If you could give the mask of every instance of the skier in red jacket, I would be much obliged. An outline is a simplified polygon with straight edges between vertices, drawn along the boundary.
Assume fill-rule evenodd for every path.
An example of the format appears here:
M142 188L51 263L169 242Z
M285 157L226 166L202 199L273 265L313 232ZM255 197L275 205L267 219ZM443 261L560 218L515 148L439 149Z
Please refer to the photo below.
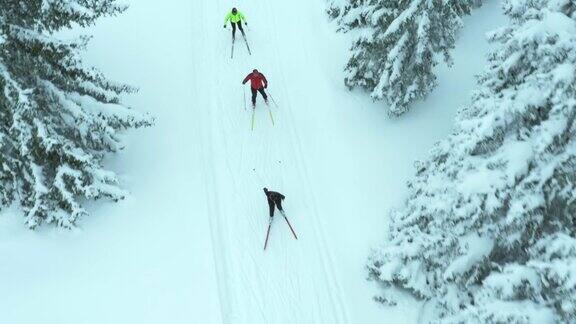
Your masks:
M255 108L257 93L259 91L264 99L266 104L268 104L268 99L265 90L268 86L268 82L264 75L255 68L252 73L248 74L243 81L242 84L246 84L246 82L251 81L252 101L252 107Z

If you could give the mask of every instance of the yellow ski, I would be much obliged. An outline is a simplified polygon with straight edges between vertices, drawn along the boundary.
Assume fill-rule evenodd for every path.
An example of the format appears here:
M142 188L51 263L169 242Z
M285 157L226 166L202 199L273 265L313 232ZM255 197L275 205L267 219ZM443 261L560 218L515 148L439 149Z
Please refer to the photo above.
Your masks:
M267 105L268 109L270 118L273 126L275 126L273 115L270 108L268 104Z
M251 128L252 132L254 130L255 118L255 107L253 107L252 119Z

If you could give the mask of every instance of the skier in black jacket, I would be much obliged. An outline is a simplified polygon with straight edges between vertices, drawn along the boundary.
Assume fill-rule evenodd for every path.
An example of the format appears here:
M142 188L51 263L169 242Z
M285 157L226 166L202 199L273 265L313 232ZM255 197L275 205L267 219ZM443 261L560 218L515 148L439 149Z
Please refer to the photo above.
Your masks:
M268 200L270 217L274 217L274 213L275 205L284 217L285 215L281 204L285 197L285 196L278 192L273 191L269 191L267 188L263 188Z

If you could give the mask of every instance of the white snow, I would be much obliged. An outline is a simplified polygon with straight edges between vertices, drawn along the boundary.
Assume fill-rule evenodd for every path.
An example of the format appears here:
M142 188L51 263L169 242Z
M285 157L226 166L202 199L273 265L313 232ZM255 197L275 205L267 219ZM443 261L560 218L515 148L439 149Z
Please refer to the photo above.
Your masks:
M447 268L444 274L444 278L451 279L458 277L462 273L469 271L472 266L478 263L490 253L494 245L494 241L488 237L482 237L475 233L467 236L459 243L459 251L463 255L458 256Z
M455 110L467 100L474 85L473 75L482 70L487 46L483 35L502 21L495 1L466 18L452 69L440 68L438 89L400 120L389 120L384 109L362 92L347 92L342 80L349 35L336 34L324 11L325 1L244 2L175 0L171 1L132 1L129 11L117 18L101 20L86 58L113 79L138 86L141 92L126 99L130 105L156 116L156 127L129 135L127 149L107 162L131 194L120 204L92 204L87 209L93 215L81 221L81 228L68 233L44 227L36 232L24 231L23 218L15 209L0 214L0 323L312 323L416 323L421 309L412 299L393 307L383 307L371 300L381 289L366 280L365 262L370 249L383 241L388 210L400 204L406 196L405 181L413 174L413 160L424 156L433 143L449 134ZM250 132L250 113L244 110L241 80L256 67L271 81L269 89L280 108L270 105L276 122L274 127L259 97L255 130ZM275 218L267 252L262 251L268 216L263 186L286 194L285 209L300 239L294 240L282 218ZM249 18L247 33L254 56L248 56L240 36L237 40L234 60L230 60L230 29L222 30L221 19L236 4Z

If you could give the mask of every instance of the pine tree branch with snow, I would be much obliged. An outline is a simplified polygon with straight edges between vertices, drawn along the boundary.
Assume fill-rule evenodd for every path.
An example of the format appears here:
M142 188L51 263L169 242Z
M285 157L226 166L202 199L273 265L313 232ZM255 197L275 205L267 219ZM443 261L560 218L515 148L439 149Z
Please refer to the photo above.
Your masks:
M122 148L119 132L130 128L151 125L151 118L122 105L119 98L121 94L135 91L129 86L111 82L96 70L83 66L80 54L85 48L88 38L83 37L73 41L62 41L53 34L58 31L75 25L90 26L99 18L123 12L127 8L116 4L114 0L7 0L0 7L0 107L0 202L4 207L15 203L21 205L26 215L26 225L32 229L44 222L63 227L72 227L79 218L87 213L81 202L86 199L108 198L114 200L122 199L125 194L117 185L118 181L115 174L102 168L102 160L107 152L116 152Z
M498 45L489 56L489 69L479 76L479 86L469 106L460 111L453 135L436 146L427 160L418 164L416 178L409 183L410 196L403 209L392 214L391 241L372 255L369 266L371 277L383 283L407 289L417 296L433 303L437 312L431 321L493 323L573 323L576 319L576 55L576 1L505 0L502 5L511 24L490 34L490 40Z
M370 91L373 100L384 100L388 105L388 113L397 116L406 112L412 103L423 98L434 89L437 84L434 68L437 64L438 56L443 56L446 63L451 64L451 51L455 45L456 34L462 26L461 18L470 12L479 2L474 0L410 0L406 1L386 0L332 0L328 12L338 23L342 32L354 32L355 39L351 48L352 53L346 67L345 84L350 88L359 87Z

